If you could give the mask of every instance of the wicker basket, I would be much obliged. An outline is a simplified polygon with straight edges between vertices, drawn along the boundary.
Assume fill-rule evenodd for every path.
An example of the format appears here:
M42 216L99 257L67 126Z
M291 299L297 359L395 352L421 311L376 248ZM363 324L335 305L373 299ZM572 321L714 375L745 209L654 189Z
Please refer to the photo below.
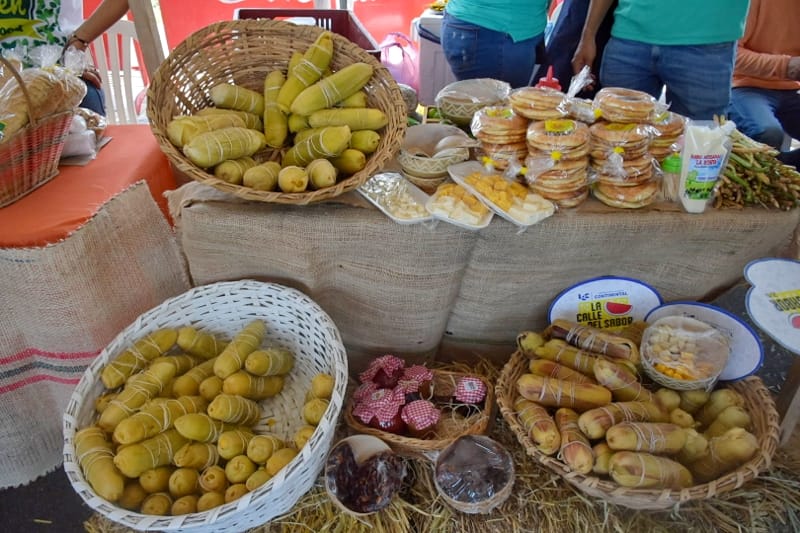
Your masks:
M421 439L399 435L374 428L363 424L359 419L352 415L354 404L352 397L348 401L344 414L345 421L349 427L357 432L378 437L388 444L395 452L405 456L431 458L431 454L442 450L460 436L469 434L480 435L488 434L495 414L494 403L494 391L492 385L482 376L434 369L433 390L454 390L458 378L465 376L479 377L485 383L487 391L483 410L479 413L465 418L443 415L436 427L434 438Z
M768 468L779 443L779 419L773 399L759 377L751 377L729 385L744 398L746 408L752 419L753 431L758 440L759 449L756 455L737 469L713 481L684 489L631 489L622 487L612 481L573 472L562 461L540 452L528 436L516 414L513 406L518 394L516 386L517 379L527 371L528 359L519 350L512 355L502 371L496 387L497 401L502 415L528 454L544 466L584 493L610 503L634 509L660 510L668 509L690 500L707 499L740 487Z
M298 291L275 284L252 281L224 282L198 287L165 302L142 315L118 335L89 366L72 395L64 417L64 469L73 487L88 505L108 519L132 529L191 532L242 531L264 523L288 511L314 483L324 466L325 457L331 445L346 391L348 371L346 353L336 326L317 304ZM295 353L295 363L279 396L262 401L262 413L278 423L269 426L269 432L287 440L305 423L301 415L306 393L315 374L325 372L335 376L335 386L330 404L312 437L293 460L266 484L234 501L208 511L179 516L165 517L146 515L122 509L99 497L87 483L75 456L73 441L76 430L90 424L94 417L94 401L104 389L99 376L105 364L142 335L160 328L190 325L205 331L230 338L254 318L263 318L267 326L266 343L284 346ZM262 432L267 426L263 421L254 431Z
M387 162L392 159L402 143L407 120L405 106L400 90L388 70L366 51L339 34L333 32L334 52L331 66L334 71L354 62L370 63L376 69L366 88L369 106L380 109L386 114L389 123L380 131L381 137L377 150L368 157L365 168L330 187L299 193L288 193L261 191L225 182L191 163L178 148L171 144L166 134L166 126L174 116L189 114L212 105L210 89L220 82L231 82L261 92L266 74L275 69L286 70L293 51L305 51L324 29L314 26L297 25L279 20L258 19L217 22L192 34L175 48L157 70L148 89L147 113L153 133L170 161L181 171L192 179L249 200L290 204L307 204L332 198L354 189L365 182ZM266 149L255 156L259 161L278 160L280 155L278 150Z
M75 111L67 111L42 117L38 117L22 78L12 64L0 55L0 63L12 73L28 102L29 124L14 134L11 138L0 144L0 208L10 204L46 183L58 174L58 165L72 119Z

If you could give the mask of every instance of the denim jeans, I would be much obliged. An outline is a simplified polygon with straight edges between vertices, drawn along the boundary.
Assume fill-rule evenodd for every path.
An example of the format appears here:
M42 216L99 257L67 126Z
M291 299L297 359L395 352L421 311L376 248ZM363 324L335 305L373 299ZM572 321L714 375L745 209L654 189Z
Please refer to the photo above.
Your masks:
M441 30L441 43L444 54L456 79L491 78L508 82L514 88L529 85L537 62L537 48L543 45L544 34L515 43L509 35L460 20L445 13Z
M86 95L79 105L81 107L87 108L103 116L106 116L105 102L103 90L84 80L81 80L86 84L87 90Z
M641 42L612 37L607 44L603 56L600 75L601 83L606 87L622 87L646 92L657 98L666 84L666 98L671 110L696 120L710 120L716 115L726 115L730 101L732 72L735 58L735 42L705 45L652 45Z
M785 133L796 139L800 139L800 96L796 90L776 90L748 87L733 88L730 110L730 118L735 121L739 130L750 138L780 149L783 143Z

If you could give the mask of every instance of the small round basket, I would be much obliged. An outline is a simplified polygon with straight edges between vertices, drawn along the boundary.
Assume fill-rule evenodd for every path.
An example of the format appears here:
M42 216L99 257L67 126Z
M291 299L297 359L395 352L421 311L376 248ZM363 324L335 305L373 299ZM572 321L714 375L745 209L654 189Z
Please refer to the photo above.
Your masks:
M449 84L440 90L435 99L437 105L443 117L462 127L470 126L474 113L485 107L505 104L512 88L508 83L490 78L480 78L456 81Z
M434 466L434 484L440 497L458 511L469 514L486 514L505 502L511 494L515 479L515 470L512 456L502 445L487 436L479 435L467 435L454 440L451 444L439 453ZM459 492L469 492L467 480L472 478L473 482L479 475L488 493L483 497L470 501L476 495L464 494L457 497L449 494L442 482L447 476L450 488L454 488ZM500 475L499 486L493 486L493 477ZM460 453L457 448L467 448L470 453Z
M147 113L152 130L163 151L174 166L192 179L248 200L301 205L330 199L360 186L393 157L401 145L407 121L404 100L397 84L389 72L370 54L341 35L332 32L334 47L331 69L336 70L355 62L364 62L374 66L374 74L365 87L368 98L368 106L382 110L388 118L388 124L380 131L381 139L375 152L368 157L364 168L330 187L299 193L261 191L225 182L190 162L179 149L170 143L167 133L167 125L174 116L191 114L212 104L209 90L220 82L232 83L261 92L266 74L277 69L286 71L292 52L306 50L324 30L316 26L296 25L286 21L265 19L248 19L214 23L192 34L175 48L156 71L150 84L147 97ZM266 148L254 156L258 161L279 160L280 151Z
M733 490L753 479L760 473L768 469L779 443L779 417L772 397L760 378L752 377L728 385L744 398L744 407L752 417L752 432L758 440L759 448L756 455L736 469L715 480L683 489L632 489L623 487L610 480L574 472L563 462L539 451L528 435L514 409L514 403L519 395L516 386L518 378L527 371L529 360L518 350L511 357L504 367L496 386L497 401L502 415L529 456L582 492L606 502L634 509L649 510L661 510L673 508L686 501L712 498L719 494Z
M350 428L359 433L375 436L383 440L397 453L404 456L418 458L430 458L428 454L432 452L437 452L445 448L457 438L464 435L486 435L491 429L491 423L495 415L494 402L494 390L490 383L482 376L474 376L479 378L485 383L487 391L483 410L466 418L448 414L444 414L437 425L432 438L420 439L396 434L380 430L364 424L356 417L352 413L354 402L351 396L344 410L345 421ZM433 390L455 390L458 379L469 374L433 369Z
M325 457L333 439L336 425L344 400L348 376L346 353L336 326L318 305L299 291L276 284L252 281L218 283L198 287L165 302L140 316L109 344L86 370L70 399L64 417L64 469L74 489L90 507L108 519L130 529L189 532L243 531L265 523L289 510L313 485L324 466ZM294 459L265 484L234 501L207 511L177 516L153 516L130 511L117 506L98 496L86 481L75 453L74 438L76 431L91 424L95 416L95 401L105 389L99 375L106 364L142 336L158 329L188 326L230 339L248 323L258 317L267 325L266 343L285 347L294 353L295 363L279 395L261 402L263 419L254 429L255 433L267 432L287 440L304 424L301 412L313 375L326 372L334 377L335 385L330 404L312 436Z

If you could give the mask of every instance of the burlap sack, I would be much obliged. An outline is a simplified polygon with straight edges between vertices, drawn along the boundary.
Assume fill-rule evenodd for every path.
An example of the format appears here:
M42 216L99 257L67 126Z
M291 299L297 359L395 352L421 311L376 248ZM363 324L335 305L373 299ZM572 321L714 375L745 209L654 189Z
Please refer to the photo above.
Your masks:
M304 290L330 314L342 332L354 369L361 367L368 356L392 351L401 355L436 352L439 358L462 360L485 355L505 362L519 331L544 328L550 301L568 286L596 276L615 275L639 279L653 286L666 301L681 299L707 300L740 280L745 264L754 259L784 253L800 218L800 210L786 212L756 209L718 211L711 209L701 215L689 215L676 206L627 211L607 207L593 200L574 210L567 210L523 231L497 216L486 229L472 233L441 222L435 227L397 225L374 209L357 209L350 206L320 205L301 207L237 203L229 196L207 191L210 187L189 183L169 195L173 217L180 222L180 239L196 284L246 277L280 282Z
M396 224L376 210L329 203L306 206L291 206L237 201L202 184L190 183L168 194L172 216L176 222L182 247L187 257L192 278L197 285L219 281L245 278L276 282L299 289L314 299L334 320L348 349L351 371L358 372L375 356L391 352L422 361L436 352L467 264L476 234L444 223L432 228L421 225L404 226Z
M60 465L62 461L62 416L70 395L88 364L115 335L143 312L190 287L185 265L172 230L154 201L145 182L139 182L103 205L94 217L62 242L41 248L0 248L0 451L0 488L26 484Z

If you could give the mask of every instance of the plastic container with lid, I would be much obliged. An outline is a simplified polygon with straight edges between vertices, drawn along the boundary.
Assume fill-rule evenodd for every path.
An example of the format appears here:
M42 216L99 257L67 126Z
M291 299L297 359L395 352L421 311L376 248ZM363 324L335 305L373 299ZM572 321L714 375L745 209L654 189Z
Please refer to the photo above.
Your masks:
M675 202L680 202L680 182L682 163L682 159L680 153L672 153L661 162L662 175L661 190L661 196L664 201Z

